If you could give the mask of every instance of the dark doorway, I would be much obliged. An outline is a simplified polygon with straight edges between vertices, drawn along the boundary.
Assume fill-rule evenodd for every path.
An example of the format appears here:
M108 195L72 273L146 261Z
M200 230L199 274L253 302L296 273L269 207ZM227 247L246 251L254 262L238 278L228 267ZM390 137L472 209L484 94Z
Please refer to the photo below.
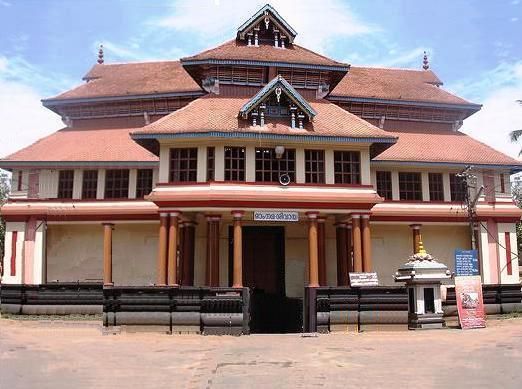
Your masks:
M243 284L251 289L250 310L251 319L250 327L251 333L276 333L301 332L301 299L290 299L285 296L285 244L284 227L261 227L247 226L242 228L243 236ZM232 280L233 234L232 227L229 231L229 280Z

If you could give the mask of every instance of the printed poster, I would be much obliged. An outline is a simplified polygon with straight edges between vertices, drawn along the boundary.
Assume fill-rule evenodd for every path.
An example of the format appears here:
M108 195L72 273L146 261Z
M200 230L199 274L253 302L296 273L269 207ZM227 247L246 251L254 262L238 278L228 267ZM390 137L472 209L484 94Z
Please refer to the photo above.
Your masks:
M486 326L485 313L483 302L482 288L480 276L457 276L455 279L455 289L458 312L459 322L462 329L479 328L483 328Z

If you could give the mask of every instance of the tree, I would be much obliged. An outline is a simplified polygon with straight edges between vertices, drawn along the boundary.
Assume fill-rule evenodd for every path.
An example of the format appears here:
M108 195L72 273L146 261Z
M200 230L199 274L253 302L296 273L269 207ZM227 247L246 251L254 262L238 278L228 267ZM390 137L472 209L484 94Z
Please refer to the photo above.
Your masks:
M518 207L522 209L522 181L519 177L515 177L515 180L512 186L512 195L513 199ZM519 260L519 265L522 265L522 223L518 222L516 226L517 242L517 252Z
M10 189L10 184L8 175L0 169L0 207L5 202L9 193ZM2 269L1 262L3 261L4 253L5 228L5 222L0 214L0 267Z
M521 137L522 139L522 129L518 129L520 130L515 130L511 132L510 133L510 138L511 142L517 142ZM517 100L518 103L522 105L522 100ZM519 156L522 155L522 149L521 151L520 149Z

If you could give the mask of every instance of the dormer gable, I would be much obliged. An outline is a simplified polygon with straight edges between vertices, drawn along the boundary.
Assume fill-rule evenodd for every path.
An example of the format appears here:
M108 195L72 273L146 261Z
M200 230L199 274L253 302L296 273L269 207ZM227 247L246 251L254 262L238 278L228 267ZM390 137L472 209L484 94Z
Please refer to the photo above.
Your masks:
M241 107L239 114L244 119L250 119L253 126L264 126L267 117L288 117L289 123L292 128L303 128L306 122L311 122L317 113L303 97L280 75L273 79L254 96Z
M249 46L258 46L261 44L269 44L277 47L284 48L288 45L292 45L297 33L278 13L271 5L267 4L238 28L237 36L237 40L245 42Z

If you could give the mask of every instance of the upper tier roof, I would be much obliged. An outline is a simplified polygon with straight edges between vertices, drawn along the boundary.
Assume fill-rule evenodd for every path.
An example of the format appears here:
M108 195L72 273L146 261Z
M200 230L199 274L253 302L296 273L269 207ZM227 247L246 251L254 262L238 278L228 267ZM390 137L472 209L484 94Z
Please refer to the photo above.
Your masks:
M461 132L448 130L447 131L435 130L423 130L420 122L418 128L413 131L390 131L389 134L398 136L398 142L377 156L373 161L402 162L407 162L413 164L420 162L435 163L477 165L503 165L511 167L518 167L522 166L521 162L504 154L481 142Z
M270 134L297 136L318 136L352 138L366 138L370 143L374 139L388 142L394 142L394 135L384 131L348 112L336 105L325 100L320 100L308 102L317 114L312 122L306 123L304 129L295 128L291 127L289 118L274 119L268 118L264 127L252 126L250 121L240 119L238 114L241 108L250 99L207 95L193 101L186 106L166 116L151 124L133 132L133 137L136 139L157 134L166 134L207 133L212 132L227 133L236 136L241 133Z
M330 97L334 98L336 96L355 98L391 100L437 103L441 104L464 105L474 106L479 109L480 105L473 104L444 90L437 86L443 84L440 80L432 71L405 69L379 68L351 66L349 72L330 93Z
M184 64L190 64L207 61L220 63L224 61L238 61L271 63L312 65L338 68L345 71L349 70L349 65L338 62L297 45L293 44L286 48L278 48L271 45L248 46L245 44L234 39L224 43L214 48L202 52L193 56L182 58L181 61Z
M83 78L89 81L77 87L52 98L44 100L44 103L55 100L78 99L117 96L128 96L157 94L203 92L199 86L185 70L179 61L163 61L159 62L151 62L116 64L96 64Z
M16 166L20 162L29 163L36 162L40 164L44 163L53 164L65 164L73 162L79 162L93 164L106 162L110 164L119 163L136 165L140 163L154 163L158 161L157 157L139 145L130 138L129 133L134 130L128 128L116 129L79 129L65 128L37 141L31 145L16 152L0 160L0 167Z

